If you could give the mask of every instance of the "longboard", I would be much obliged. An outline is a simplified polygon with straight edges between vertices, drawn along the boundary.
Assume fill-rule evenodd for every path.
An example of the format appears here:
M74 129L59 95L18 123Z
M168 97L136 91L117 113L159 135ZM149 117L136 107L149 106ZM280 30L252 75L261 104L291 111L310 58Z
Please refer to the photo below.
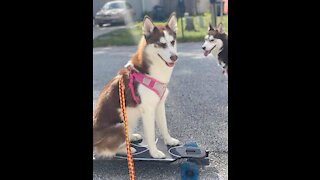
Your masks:
M166 162L170 163L180 159L185 159L184 163L180 167L180 174L182 180L194 180L198 179L199 173L199 166L205 165L203 166L209 165L209 152L198 147L197 143L187 143L183 145L175 146L170 146L166 145L162 139L156 139L156 144L157 148L163 152L166 156L165 158L161 159L151 157L148 147L143 141L131 142L130 145L136 149L136 152L132 154L133 161L141 161L146 162L144 161L155 162ZM120 161L118 160L127 161L127 155L121 155L117 154L114 158L105 158L97 157L93 153L93 160L96 161L103 160L107 160L111 161L113 160Z
M158 138L155 142L158 149L162 151L166 156L166 158L160 159L151 157L148 147L143 141L131 142L131 147L134 147L136 150L136 152L132 154L134 162L135 161L154 161L169 162L173 162L179 159L185 158L188 159L200 160L204 160L209 162L208 157L208 152L198 147L199 146L195 143L191 143L177 146L171 146L165 145L164 141L163 140ZM93 154L93 160L127 160L127 156L125 155L120 155L118 153L115 157L111 158L105 158L97 157Z

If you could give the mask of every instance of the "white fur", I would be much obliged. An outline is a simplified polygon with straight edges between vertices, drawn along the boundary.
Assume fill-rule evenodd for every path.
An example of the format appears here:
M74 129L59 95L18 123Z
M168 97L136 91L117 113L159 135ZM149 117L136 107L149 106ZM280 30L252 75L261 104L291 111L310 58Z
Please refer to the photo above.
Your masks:
M140 97L141 103L135 108L127 108L127 112L129 131L132 141L136 138L140 138L141 136L136 134L132 134L137 125L140 118L142 118L144 133L144 138L149 148L150 155L155 158L165 158L165 154L157 149L155 141L155 123L156 121L160 132L164 139L164 142L169 145L177 145L181 142L176 139L171 137L168 131L166 118L165 113L165 101L167 97L168 93L168 88L161 100L159 96L148 88L144 86L140 85L137 90ZM150 44L145 47L144 52L147 56L151 63L149 68L150 76L164 83L169 83L173 69L173 67L166 66L166 64L163 60L170 63L172 62L170 58L173 55L177 55L176 43L172 47L171 41L175 40L168 32L164 31L164 37L159 38L161 43L166 43L166 48L157 47L153 44ZM144 24L144 31L145 35L149 33L150 34L154 28L152 21L148 18L146 18ZM173 15L168 22L169 27L175 30L176 26L176 19ZM123 148L119 148L119 152L123 152ZM126 66L131 64L129 61Z
M120 145L117 151L117 154L124 155L126 155L127 154L126 143L122 143L124 144ZM132 147L130 147L131 153L135 153L136 151L136 149Z
M171 137L168 131L167 126L166 116L165 109L165 98L166 100L168 93L169 95L169 90L167 89L165 94L164 94L163 98L159 103L156 109L156 123L162 136L164 140L165 144L172 145L177 145L180 143L179 140L176 139Z
M168 89L160 102L159 96L154 93L144 86L139 86L138 91L140 95L142 103L138 107L141 113L144 129L144 133L145 139L148 145L151 156L155 158L163 158L166 156L162 152L157 149L155 141L155 122L157 122L157 126L160 132L163 137L166 144L171 145L178 145L180 142L176 139L171 137L168 131L166 118L165 113L165 108L164 104L168 94Z
M126 112L128 119L129 133L131 136L130 141L133 141L137 139L141 138L141 135L133 133L138 124L138 120L142 118L143 125L144 129L144 134L145 140L149 148L150 155L155 158L165 158L165 154L157 149L155 141L155 122L163 138L165 143L169 145L176 145L180 144L180 141L176 139L171 137L168 131L166 118L165 111L165 102L169 92L168 88L161 100L159 96L145 86L139 86L138 90L141 100L141 104L134 108L127 107ZM169 82L172 72L173 68L168 67L155 53L158 53L158 49L150 45L145 48L145 52L147 53L150 60L152 60L152 64L150 67L150 76L162 82L167 83ZM123 154L125 149L119 147L118 152L116 153ZM128 62L126 66L130 65L132 62ZM119 108L119 113L121 112Z
M139 134L133 134L134 131L137 126L139 118L141 118L141 114L139 111L139 109L130 107L126 107L126 112L128 125L129 141L136 141L142 139L142 136ZM125 154L126 152L126 150L125 143L121 145L120 146L116 153L119 154ZM123 116L119 107L118 111L123 122ZM131 148L132 153L135 152L135 149L133 148ZM123 123L120 123L116 125L120 125Z
M217 57L218 55L222 50L223 44L222 40L218 39L216 39L212 42L217 46L212 50L212 54Z
M174 55L178 56L177 49L176 41L173 47L170 41L174 40L172 36L170 35L165 31L164 32L164 37L160 37L163 39L161 40L165 40L167 46L166 48L156 47L152 44L147 45L144 50L148 57L152 62L151 66L150 67L150 76L164 83L168 83L170 80L171 75L173 70L173 67L168 67L163 60L164 60L169 63L170 63L174 62L169 58ZM157 56L160 55L161 57Z
M129 137L131 143L132 140L133 141L138 141L143 139L141 135L140 134L136 134L132 133L134 134L130 134L130 139Z
M218 54L220 53L222 49L221 49L223 46L223 42L219 39L211 39L214 37L206 35L208 36L205 37L205 41L203 45L201 46L206 48L203 50L210 51L211 49L211 53L217 58ZM214 41L210 41L210 39L212 40Z
M172 63L172 59L171 61L170 57L175 55L178 56L177 51L177 49L176 42L173 47L171 43L175 39L166 31L164 31L164 37L161 37L160 40L161 43L166 43L166 48L156 48L156 51L163 59L164 60L169 63Z
M157 125L159 128L159 130L163 137L166 144L171 145L176 145L180 143L177 139L171 137L168 131L166 121L164 105L166 98L168 94L168 89L160 102L159 96L145 86L139 86L138 90L141 100L141 104L136 108L126 108L128 120L129 133L132 134L137 125L140 118L142 118L144 130L144 135L146 143L148 144L150 155L155 158L165 158L165 154L157 149L155 142L155 123L157 120ZM152 45L145 46L145 52L148 56L152 63L150 67L150 76L162 82L167 83L169 82L174 67L168 67L163 61L157 54L162 51ZM120 148L118 153L123 153L123 149ZM131 65L129 61L127 65ZM131 139L134 140L134 138Z
M170 35L167 31L164 31L165 37L165 39L168 41L166 42L172 44L170 42L174 40L174 37Z
M126 112L128 124L128 130L130 135L132 135L132 134L134 130L137 126L137 124L140 117L141 119L141 115L138 109L137 108L127 107L126 108ZM118 111L121 117L121 118L123 122L123 117L120 109L119 107Z
M140 112L141 110L143 124L145 140L149 148L150 155L155 158L164 158L165 156L162 152L157 149L155 141L155 110L160 100L160 98L152 91L143 86L139 86L138 91L140 95L142 103L139 106Z
M157 149L155 141L155 122L157 122L157 126L163 138L165 143L169 145L176 145L180 144L180 141L176 139L171 137L168 131L166 118L165 113L165 101L168 95L168 88L161 101L158 95L144 86L139 86L138 91L140 95L141 100L141 104L134 108L127 107L126 111L128 119L128 123L129 133L132 137L141 138L141 135L137 134L131 134L137 126L139 120L141 117L143 123L145 140L149 148L149 151L152 157L157 158L165 158L165 154ZM124 154L126 153L124 145L121 145L118 149L117 154ZM131 151L135 152L135 148L132 148ZM131 138L130 140L135 140ZM120 114L120 108L119 111Z
M164 37L161 37L160 40L161 43L166 43L166 41Z

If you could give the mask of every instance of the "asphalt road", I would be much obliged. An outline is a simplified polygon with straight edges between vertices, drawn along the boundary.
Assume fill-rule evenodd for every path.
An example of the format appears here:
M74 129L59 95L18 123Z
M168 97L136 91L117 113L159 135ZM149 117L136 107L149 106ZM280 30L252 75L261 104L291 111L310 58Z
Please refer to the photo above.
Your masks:
M170 92L166 104L166 111L169 130L172 136L183 142L195 141L202 147L211 151L210 156L210 165L200 170L200 179L213 180L228 180L228 80L223 74L212 55L204 57L201 47L202 43L198 43L178 43L178 47L179 59L176 65L170 82L168 86ZM93 49L93 106L104 85L117 73L118 69L125 65L131 56L136 50L136 46L128 46L124 47L115 47L99 48ZM140 163L135 163L135 171L137 179L168 180L180 179L179 168L179 164L167 164L138 162ZM93 162L93 180L107 180L129 179L127 166L126 162L107 162ZM137 131L143 135L142 127L140 126Z

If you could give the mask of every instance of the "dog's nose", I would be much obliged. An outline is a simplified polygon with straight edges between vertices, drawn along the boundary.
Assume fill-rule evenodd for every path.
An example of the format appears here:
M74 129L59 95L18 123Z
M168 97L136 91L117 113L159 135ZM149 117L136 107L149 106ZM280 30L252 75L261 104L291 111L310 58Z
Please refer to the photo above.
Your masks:
M173 55L169 58L173 61L175 61L179 58L175 55Z
M202 49L205 50L205 46L203 46Z

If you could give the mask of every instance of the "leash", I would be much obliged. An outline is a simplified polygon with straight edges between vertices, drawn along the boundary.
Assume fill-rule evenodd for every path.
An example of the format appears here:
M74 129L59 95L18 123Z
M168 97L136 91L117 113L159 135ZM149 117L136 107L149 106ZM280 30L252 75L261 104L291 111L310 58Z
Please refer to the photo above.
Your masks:
M129 172L130 178L130 180L135 180L134 168L134 164L132 156L132 152L131 152L129 139L128 130L127 116L126 115L125 102L123 81L123 77L121 77L119 81L119 91L120 107L122 112L123 120L125 131L125 139L126 143L127 159Z

